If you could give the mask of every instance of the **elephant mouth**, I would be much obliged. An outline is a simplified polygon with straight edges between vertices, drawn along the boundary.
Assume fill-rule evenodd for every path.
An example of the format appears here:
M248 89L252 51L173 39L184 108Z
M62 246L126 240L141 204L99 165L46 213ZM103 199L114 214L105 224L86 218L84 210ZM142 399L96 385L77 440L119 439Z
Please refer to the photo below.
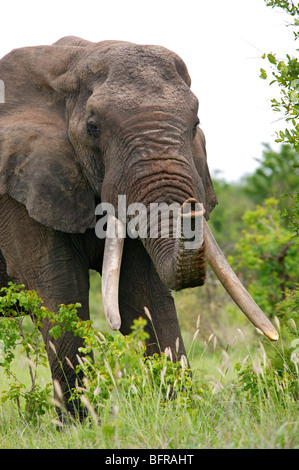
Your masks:
M185 279L189 272L198 269L198 281L196 285L200 285L205 272L202 263L197 262L204 254L210 266L228 293L240 309L260 332L272 341L277 341L278 333L269 320L252 298L230 266L215 239L204 217L204 210L202 205L193 199L189 199L180 207L178 218L178 231L182 226L182 222L187 220L197 228L194 246L188 247L188 234L179 231L175 244L173 256L168 259L168 264L163 265L162 274L163 282L171 288L177 285L177 277L182 265L186 266L187 258L187 268L181 278ZM107 218L107 234L112 233L113 237L106 236L102 274L102 295L104 310L109 326L114 330L119 330L121 326L121 319L118 302L118 291L120 272L126 227L124 223L111 214ZM180 285L182 289L188 286ZM185 211L188 206L190 211Z

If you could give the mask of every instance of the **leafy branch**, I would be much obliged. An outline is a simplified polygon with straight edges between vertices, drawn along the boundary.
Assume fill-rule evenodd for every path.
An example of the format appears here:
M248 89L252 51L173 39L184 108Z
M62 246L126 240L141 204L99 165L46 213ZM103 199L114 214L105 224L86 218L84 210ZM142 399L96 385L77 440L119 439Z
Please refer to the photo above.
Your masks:
M263 54L262 58L267 59L270 65L274 79L270 83L270 85L276 83L280 90L280 99L272 98L271 103L272 109L276 112L281 112L289 126L283 131L277 132L277 142L282 142L291 144L298 153L299 149L299 62L297 57L291 57L288 53L283 61L278 59L276 53ZM285 0L265 0L267 6L278 7L282 9L292 17L294 21L290 25L295 30L293 31L295 40L299 38L299 31L296 30L299 26L299 7L293 1ZM268 75L265 69L261 68L261 73L260 78L267 79Z

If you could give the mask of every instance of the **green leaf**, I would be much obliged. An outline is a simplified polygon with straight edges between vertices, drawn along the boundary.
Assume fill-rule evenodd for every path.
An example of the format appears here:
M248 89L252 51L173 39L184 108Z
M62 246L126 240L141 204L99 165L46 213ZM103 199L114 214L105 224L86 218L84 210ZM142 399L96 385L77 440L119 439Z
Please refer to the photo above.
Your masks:
M284 61L280 61L277 66L278 70L279 70L283 73L287 74L288 72L288 67L285 63Z
M269 54L271 53L267 54L267 57L270 63L275 64L276 64L276 59L274 54Z
M260 78L265 79L263 80L267 79L267 75L266 71L262 68L260 70L261 74L260 72Z

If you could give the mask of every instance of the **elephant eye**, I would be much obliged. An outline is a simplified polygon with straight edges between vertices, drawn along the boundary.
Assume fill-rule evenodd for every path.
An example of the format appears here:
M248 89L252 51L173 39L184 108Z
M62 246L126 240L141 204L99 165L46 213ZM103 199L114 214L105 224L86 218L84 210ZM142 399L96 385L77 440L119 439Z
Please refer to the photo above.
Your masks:
M193 128L193 138L195 137L196 133L197 126L201 123L200 122L199 118L197 118Z
M100 134L100 130L99 126L95 123L91 121L90 120L87 124L87 133L94 138L99 138Z

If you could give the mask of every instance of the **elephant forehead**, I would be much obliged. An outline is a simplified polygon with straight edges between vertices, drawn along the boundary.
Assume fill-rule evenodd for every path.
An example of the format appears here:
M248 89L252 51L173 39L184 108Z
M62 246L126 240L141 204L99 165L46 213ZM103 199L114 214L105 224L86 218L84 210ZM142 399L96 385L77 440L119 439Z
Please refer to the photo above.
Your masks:
M125 82L114 83L115 81L107 80L104 85L94 92L87 102L87 108L88 112L96 114L100 111L110 111L113 115L118 112L122 117L122 112L137 113L144 111L159 110L164 111L169 113L173 111L176 115L179 109L182 118L185 110L188 114L190 113L197 112L198 104L197 98L192 93L189 88L183 89L177 86L173 86L167 82L162 82L158 80L149 80L148 78L143 80L139 76L138 80L129 83Z
M165 79L176 75L175 66L172 53L167 53L163 48L143 47L128 47L123 50L121 54L116 54L112 63L111 72L115 74L122 72L124 77L131 76L135 79L140 74L149 74L150 70L155 75L157 75Z
M195 110L199 104L190 89L190 78L184 62L174 53L160 46L141 46L128 43L113 43L104 51L95 47L88 57L88 67L94 74L92 81L93 92L87 104L88 112L97 114L99 110L113 110L119 112L134 112L134 109L140 111L140 107L145 108L165 108L169 111L178 109Z
M115 83L118 87L133 83L134 85L141 84L148 85L149 82L157 84L159 82L177 82L182 81L190 87L190 78L186 67L183 61L174 53L160 46L143 46L124 43L126 44L116 44L104 52L100 49L95 48L92 53L88 57L88 67L92 72L96 74L100 73L105 75L105 79L108 80L111 86Z

